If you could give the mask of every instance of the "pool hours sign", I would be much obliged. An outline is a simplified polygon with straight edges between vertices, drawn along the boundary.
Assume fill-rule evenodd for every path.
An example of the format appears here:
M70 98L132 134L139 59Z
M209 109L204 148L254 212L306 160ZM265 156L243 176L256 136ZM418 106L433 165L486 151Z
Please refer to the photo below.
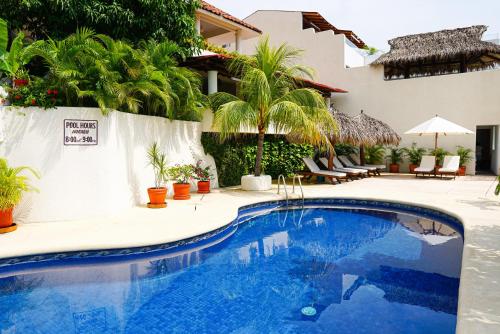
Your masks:
M97 145L98 143L98 120L87 120L65 119L64 122L64 145L82 145L80 146Z

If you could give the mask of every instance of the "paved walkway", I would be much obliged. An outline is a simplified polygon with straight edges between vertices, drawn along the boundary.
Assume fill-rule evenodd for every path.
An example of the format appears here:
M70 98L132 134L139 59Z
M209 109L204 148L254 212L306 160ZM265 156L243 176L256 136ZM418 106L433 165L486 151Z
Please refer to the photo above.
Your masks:
M500 333L500 198L493 195L493 177L461 177L456 180L424 179L401 175L386 175L382 177L365 179L334 186L327 184L305 186L305 197L345 197L399 201L432 207L458 216L464 222L465 240L460 290L457 333ZM268 192L244 192L237 189L223 189L204 196L194 194L191 201L169 201L168 208L159 210L136 207L118 216L99 220L95 220L21 225L15 233L0 236L0 258L62 251L122 248L164 243L182 239L208 232L226 224L234 219L240 206L263 201L284 198L276 194L276 189Z

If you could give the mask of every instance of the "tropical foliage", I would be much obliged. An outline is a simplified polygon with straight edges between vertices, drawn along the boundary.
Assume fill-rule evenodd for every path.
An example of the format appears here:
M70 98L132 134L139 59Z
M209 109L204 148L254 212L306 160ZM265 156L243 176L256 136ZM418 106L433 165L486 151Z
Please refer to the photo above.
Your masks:
M457 146L457 153L456 153L460 158L460 166L465 166L468 162L472 161L472 156L473 150L469 148L466 148L462 146Z
M29 56L26 54L26 50L24 47L24 41L25 35L21 32L12 40L9 50L8 47L8 37L7 22L0 18L0 72L5 73L9 78L14 79L25 75L23 68L30 60Z
M241 77L238 96L221 92L213 94L209 97L212 107L215 112L213 126L221 135L221 139L225 139L242 131L257 130L258 134L257 148L254 173L258 177L262 171L262 163L264 138L270 127L279 132L286 132L297 140L318 144L324 143L328 145L328 141L324 135L324 131L333 131L335 127L334 121L330 114L320 93L315 90L306 88L297 88L295 77L312 77L312 71L308 68L297 64L301 51L284 44L272 48L267 37L260 40L257 46L255 55L250 57L237 57L230 63L229 71Z
M0 158L0 210L4 210L12 208L20 202L24 192L32 191L36 191L36 188L32 187L29 182L29 178L21 173L25 171L31 172L34 177L39 178L39 175L36 171L29 167L24 166L20 167L10 167L5 159Z
M168 168L168 175L169 175L171 179L173 179L175 183L180 184L188 184L193 177L194 177L194 170L193 165L188 164L184 165L177 164L177 165Z
M201 166L202 162L202 160L198 160L196 164L197 165L192 165L194 178L199 181L210 181L213 177L213 175L211 171L210 166L203 167Z
M48 80L44 80L40 78L35 78L34 80L30 80L27 85L16 87L9 89L9 93L11 97L11 104L15 106L27 107L32 106L38 106L44 108L44 109L51 108L57 105L61 105L62 103L61 95L57 86L51 84Z
M138 48L124 41L115 40L105 35L96 34L91 30L83 28L61 41L50 39L37 41L22 49L23 59L42 59L47 71L43 79L48 85L56 88L61 95L48 97L50 102L57 103L59 98L66 106L98 106L105 114L114 108L121 111L186 120L201 120L204 97L201 91L201 81L198 75L186 68L178 67L175 57L182 52L176 44L166 41L159 43L152 40L140 42ZM16 99L23 100L22 106L28 104L35 99L38 105L42 105L43 96L33 97L38 93L13 92L12 96L13 104L17 104Z
M442 148L437 148L430 151L430 154L436 157L436 164L440 166L443 164L444 158L445 156L450 154L451 153Z
M392 147L390 148L389 149L389 155L386 157L390 160L391 164L398 164L403 161L404 152L403 149L396 147Z
M163 186L164 182L168 179L168 171L166 154L160 151L158 144L155 141L150 147L147 153L148 157L149 163L152 167L154 171L155 184L155 188L159 188Z
M365 163L368 164L378 164L383 163L384 158L386 153L384 147L379 145L375 145L373 146L367 147L364 149L365 155Z
M412 147L403 148L403 151L406 156L409 160L411 164L415 165L419 165L422 159L422 156L425 154L426 150L425 148L417 147L417 143L412 143Z
M354 146L349 144L345 144L339 143L340 144L335 144L334 148L337 156L341 156L343 155L348 156L352 154L357 154L358 152L358 148Z
M205 133L202 136L202 142L205 152L214 157L217 168L219 186L226 187L240 184L241 176L251 173L255 166L255 161L257 149L257 135L249 135L242 137L228 139L221 143L217 134ZM297 144L288 142L283 136L268 135L265 139L263 147L262 169L269 175L276 179L281 174L288 176L305 168L301 157L312 157L314 154L314 146L307 144Z
M36 0L1 0L0 5L0 14L9 21L11 30L24 30L29 31L34 39L43 39L48 37L55 39L63 39L74 32L75 27L88 27L99 33L106 34L116 39L125 39L134 43L152 38L159 42L167 39L175 42L184 50L190 53L201 45L202 39L197 35L195 25L195 11L200 5L199 0L139 0L135 1L127 0L48 0L44 1Z

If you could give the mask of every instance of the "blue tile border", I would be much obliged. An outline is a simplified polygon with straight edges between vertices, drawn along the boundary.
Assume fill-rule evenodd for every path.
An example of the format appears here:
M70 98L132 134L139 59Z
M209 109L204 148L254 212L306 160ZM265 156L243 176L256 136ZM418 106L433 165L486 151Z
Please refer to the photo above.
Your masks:
M58 266L71 263L86 264L110 262L126 262L155 255L160 256L175 252L189 251L191 249L202 247L206 245L216 243L225 239L236 231L238 225L245 222L259 214L279 208L287 208L286 201L269 201L257 203L240 207L238 211L238 216L234 221L207 233L178 241L141 247L67 252L61 253L52 253L0 259L0 273L51 266ZM424 218L437 220L442 223L448 224L463 236L463 225L459 219L441 211L416 205L407 204L396 202L377 200L368 200L349 198L313 198L304 200L298 199L288 200L288 207L294 208L303 206L308 207L323 207L362 208L392 210L396 212L416 215Z

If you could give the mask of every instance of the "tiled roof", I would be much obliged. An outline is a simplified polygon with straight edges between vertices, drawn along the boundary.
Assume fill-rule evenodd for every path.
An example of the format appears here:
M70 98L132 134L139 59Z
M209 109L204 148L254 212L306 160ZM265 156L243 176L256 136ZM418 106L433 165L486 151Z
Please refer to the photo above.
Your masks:
M254 31L260 33L262 33L262 31L255 27L239 19L220 9L204 1L201 1L202 6L201 9L205 10L211 13L238 24Z
M180 64L183 66L205 71L210 70L216 70L228 76L233 76L229 73L227 73L227 69L226 62L232 59L234 57L230 55L218 54L212 54L208 55L196 56L189 58L185 61ZM313 88L325 94L328 93L346 93L349 92L343 89L330 86L302 78L296 78L297 84L303 87Z
M355 45L359 48L364 48L366 44L352 31L339 29L334 26L325 19L320 13L316 12L302 12L303 19L307 24L312 26L315 30L320 31L332 30L336 34L341 34L345 35L347 39L348 39Z

